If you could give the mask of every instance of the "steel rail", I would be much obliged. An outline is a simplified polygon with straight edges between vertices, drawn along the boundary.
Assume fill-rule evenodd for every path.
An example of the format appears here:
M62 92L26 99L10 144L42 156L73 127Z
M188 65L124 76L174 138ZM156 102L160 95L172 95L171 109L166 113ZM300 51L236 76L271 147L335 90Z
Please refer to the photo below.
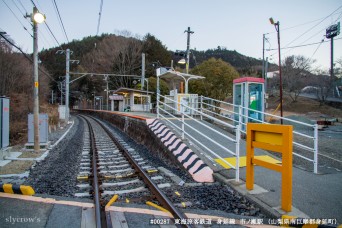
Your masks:
M103 124L93 117L89 116L91 118L99 124L105 131L119 149L119 150L123 152L123 154L136 171L137 173L148 187L152 193L161 204L164 208L165 208L173 215L175 219L188 219L186 215L175 207L165 194L159 189L157 185L153 182L149 176L140 166L129 153L118 141L112 134ZM181 225L187 227L192 227L189 225Z
M95 213L95 217L96 227L98 228L107 227L106 218L103 208L101 208L101 203L99 187L99 182L97 166L97 151L95 143L95 138L93 130L90 121L83 117L87 123L88 125L89 131L90 143L92 154L92 169L93 177L92 184L94 193Z

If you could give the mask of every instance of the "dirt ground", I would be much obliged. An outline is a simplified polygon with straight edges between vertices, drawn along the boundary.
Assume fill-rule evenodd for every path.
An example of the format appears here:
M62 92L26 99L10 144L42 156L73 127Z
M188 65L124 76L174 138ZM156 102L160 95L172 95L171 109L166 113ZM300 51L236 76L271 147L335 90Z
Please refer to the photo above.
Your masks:
M310 119L314 120L318 120L324 118L337 118L342 121L342 110L325 104L321 104L317 101L309 98L303 97L298 97L297 102L293 102L286 95L283 100L283 114L285 117L291 115L301 115L305 116ZM273 113L279 104L279 97L270 97L267 101L268 105L267 112L269 113ZM274 114L279 115L280 111L279 110Z
M12 161L6 165L2 167L0 167L0 175L7 174L18 174L22 173L26 171L32 166L34 162L32 161Z

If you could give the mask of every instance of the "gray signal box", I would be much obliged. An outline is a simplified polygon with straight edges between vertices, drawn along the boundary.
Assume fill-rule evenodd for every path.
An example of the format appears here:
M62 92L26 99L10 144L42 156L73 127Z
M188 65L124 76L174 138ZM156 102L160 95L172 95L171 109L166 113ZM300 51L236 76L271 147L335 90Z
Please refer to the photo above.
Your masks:
M40 114L39 115L39 142L42 143L47 143L48 141L48 114L42 113ZM34 116L33 114L29 114L28 117L28 143L34 143Z
M0 150L9 146L9 112L10 108L9 103L10 102L9 98L5 97L0 97Z

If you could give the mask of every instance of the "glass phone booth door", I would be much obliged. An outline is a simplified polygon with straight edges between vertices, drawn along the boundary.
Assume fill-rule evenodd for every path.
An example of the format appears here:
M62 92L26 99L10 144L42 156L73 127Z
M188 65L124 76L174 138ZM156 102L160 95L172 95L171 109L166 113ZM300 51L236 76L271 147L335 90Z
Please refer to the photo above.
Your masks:
M264 120L264 114L263 116L264 108L264 79L259 78L247 77L244 78L240 78L233 81L233 89L234 111L234 119L237 121L239 120L239 106L243 107L242 108L242 123L253 122L260 122ZM235 124L238 124L236 121Z

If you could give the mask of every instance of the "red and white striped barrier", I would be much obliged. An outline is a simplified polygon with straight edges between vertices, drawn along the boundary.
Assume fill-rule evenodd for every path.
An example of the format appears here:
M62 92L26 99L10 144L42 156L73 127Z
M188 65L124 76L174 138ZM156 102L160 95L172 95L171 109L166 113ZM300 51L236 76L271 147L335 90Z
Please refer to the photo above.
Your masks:
M146 119L147 125L168 149L186 169L192 176L195 181L200 182L214 182L213 174L213 170L202 161L188 146L184 143L166 126L157 119Z

